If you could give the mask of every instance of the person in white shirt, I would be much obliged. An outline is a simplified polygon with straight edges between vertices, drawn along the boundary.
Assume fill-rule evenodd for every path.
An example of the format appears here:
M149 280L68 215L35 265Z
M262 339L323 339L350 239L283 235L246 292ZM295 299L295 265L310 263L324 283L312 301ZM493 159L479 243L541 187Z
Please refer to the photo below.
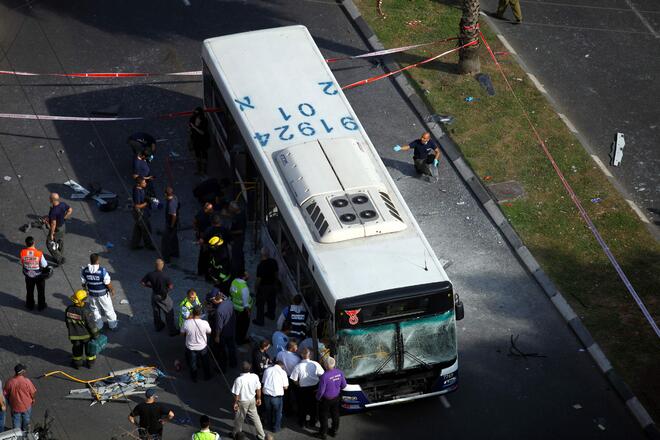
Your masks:
M290 384L285 370L281 361L277 361L273 366L266 368L263 375L263 387L262 387L264 402L266 422L266 427L274 433L280 432L281 426L284 394Z
M287 375L290 376L294 368L300 361L300 357L297 353L297 342L294 340L290 340L287 344L286 350L282 351L277 354L276 360L282 362ZM291 387L285 392L284 399L284 413L289 417L293 412L293 400L296 396Z
M241 370L242 372L235 380L232 387L232 393L234 397L233 409L235 413L233 432L234 439L241 432L246 416L249 416L255 427L258 440L265 440L265 433L256 408L261 405L261 384L257 375L251 372L251 364L248 362L243 362Z
M209 359L207 339L208 335L212 332L211 328L207 321L201 319L201 307L195 306L192 312L192 319L185 320L180 330L181 334L185 335L186 359L190 370L191 377L193 382L197 382L197 377L198 363L201 363L205 376L205 380L210 380L212 376L209 363Z
M315 396L320 377L325 371L318 362L310 359L312 351L308 348L304 348L301 352L302 360L294 368L290 376L291 379L296 383L297 387L296 397L298 405L298 422L300 426L304 428L307 422L307 417L309 414L309 427L314 428L316 424L318 417L317 405Z

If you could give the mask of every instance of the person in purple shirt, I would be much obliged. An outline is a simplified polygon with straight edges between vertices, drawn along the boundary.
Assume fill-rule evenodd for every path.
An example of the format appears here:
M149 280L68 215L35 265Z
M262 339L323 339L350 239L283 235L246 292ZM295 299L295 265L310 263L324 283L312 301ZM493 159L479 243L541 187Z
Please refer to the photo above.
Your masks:
M341 392L347 385L345 377L343 372L335 367L336 363L335 358L329 357L325 361L326 367L326 371L320 377L316 397L319 402L320 431L318 433L318 438L326 439L326 433L333 437L337 434L339 426L339 416ZM332 425L328 431L328 420L329 416L332 420Z

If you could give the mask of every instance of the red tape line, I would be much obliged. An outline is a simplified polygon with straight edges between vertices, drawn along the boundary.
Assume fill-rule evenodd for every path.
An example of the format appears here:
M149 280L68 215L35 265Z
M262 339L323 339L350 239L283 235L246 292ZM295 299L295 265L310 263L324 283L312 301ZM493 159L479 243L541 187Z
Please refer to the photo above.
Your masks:
M353 83L342 87L342 90L346 90L366 84L371 83L419 66L430 62L466 47L471 46L478 44L478 40L475 40L464 45L460 46L419 62L394 71L383 74L369 78L359 81Z
M658 326L618 262L584 208L576 194L562 172L537 130L525 108L513 89L495 55L491 49L482 32L479 31L480 36L491 57L498 69L508 88L516 100L544 153L550 162L554 170L586 224L619 276L626 288L637 304L642 313L653 329L656 335L660 338L660 330Z

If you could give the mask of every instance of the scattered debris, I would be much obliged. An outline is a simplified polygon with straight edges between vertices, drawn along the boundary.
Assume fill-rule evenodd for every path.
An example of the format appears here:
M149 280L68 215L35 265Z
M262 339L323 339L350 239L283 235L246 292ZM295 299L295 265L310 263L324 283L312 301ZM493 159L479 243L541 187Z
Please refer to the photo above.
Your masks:
M129 303L130 302L126 299L122 299L121 301L120 299L120 304L124 305L128 305Z
M44 148L44 145L39 145L39 148L42 149Z
M427 89L423 89L424 94L426 95L430 95L432 93Z
M454 117L449 115L445 115L434 114L427 116L425 120L427 122L433 122L440 123L449 124L453 123L454 119Z
M590 54L587 54L583 57L588 58L589 58Z
M64 150L63 149L59 149L61 150L58 150L58 154L64 154Z
M33 344L31 345L27 346L31 349L35 348L35 345Z
M415 20L417 19L406 22L406 25L413 28L417 26L422 23L421 20Z
M180 154L174 151L170 151L169 156L174 159L179 158L180 156Z
M577 173L577 171L578 171L576 166L575 165L571 165L571 169L573 173Z
M599 203L603 200L599 197L594 198L590 199L591 202L594 203Z
M8 182L11 181L11 177L9 176L4 176L4 180Z
M597 427L602 431L604 431L606 430L605 423L606 423L604 418L600 417L596 419L594 419L594 423L595 422Z
M479 101L479 99L477 98L471 97L473 96L469 96L465 98L464 101L469 103L470 102Z
M106 248L110 249L114 247L114 244L113 243L108 241L105 245Z
M625 146L625 141L623 133L617 132L614 141L611 146L611 151L610 155L611 159L611 166L619 166L621 162L623 155L623 150Z
M577 410L582 409L582 405L577 403L573 405L573 408Z
M488 181L492 180L492 176L488 175L484 176L483 179L484 181Z
M518 81L523 82L523 78L518 77L514 77L514 80Z
M466 202L462 201L461 202L457 202L456 205L465 205Z
M495 95L495 91L491 78L486 74L480 73L475 76L475 78L479 83L486 91L489 96L493 96Z
M77 389L72 389L66 398L70 399L87 400L92 400L91 406L101 402L101 406L109 401L127 402L127 396L142 394L146 389L157 387L157 381L162 377L166 377L162 372L155 367L150 367L140 366L140 367L108 372L108 376L87 381L79 379L62 371L55 371L47 373L43 376L48 377L57 374L61 375L73 381L87 385L87 388Z
M91 184L89 190L72 180L69 180L63 183L76 191L69 197L72 199L83 199L90 198L96 201L101 209L102 210L106 210L113 211L118 205L118 198L116 194L101 188L96 188Z
M382 8L382 4L383 0L378 0L377 3L377 9L378 13L381 18L382 19L386 19L386 17L387 17Z
M468 216L466 216L466 220L470 220L470 217Z
M509 356L516 357L521 357L526 360L528 357L532 357L545 358L546 356L535 352L529 353L524 352L519 349L516 345L519 338L519 335L514 336L513 333L510 337L510 341Z

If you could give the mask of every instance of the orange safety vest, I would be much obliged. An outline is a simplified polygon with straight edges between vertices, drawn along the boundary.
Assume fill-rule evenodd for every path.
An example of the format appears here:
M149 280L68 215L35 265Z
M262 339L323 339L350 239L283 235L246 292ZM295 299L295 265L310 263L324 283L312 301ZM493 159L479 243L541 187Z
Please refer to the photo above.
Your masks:
M28 276L33 278L41 274L41 267L40 263L44 253L33 247L29 247L21 250L20 259L23 270L24 275Z

